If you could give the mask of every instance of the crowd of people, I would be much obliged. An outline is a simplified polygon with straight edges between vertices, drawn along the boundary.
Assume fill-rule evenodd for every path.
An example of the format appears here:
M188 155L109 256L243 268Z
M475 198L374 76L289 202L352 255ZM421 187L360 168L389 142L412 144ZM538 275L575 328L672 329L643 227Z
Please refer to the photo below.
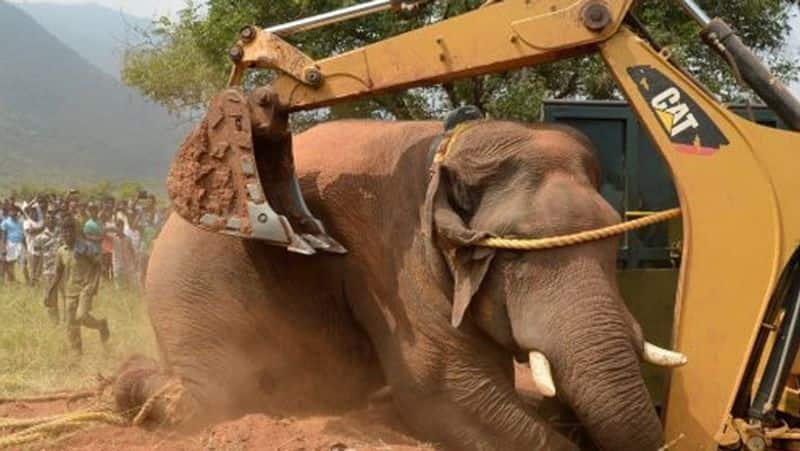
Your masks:
M3 201L0 210L0 290L4 284L24 283L44 287L44 303L54 321L65 320L68 326L68 337L73 350L81 352L80 326L98 330L102 341L108 341L109 333L107 320L94 318L91 313L93 299L102 283L112 283L118 287L140 288L143 284L151 246L166 217L166 212L158 207L156 196L142 191L134 199L120 200L110 196L87 200L75 189L63 194L39 194L30 199L21 201L12 196Z

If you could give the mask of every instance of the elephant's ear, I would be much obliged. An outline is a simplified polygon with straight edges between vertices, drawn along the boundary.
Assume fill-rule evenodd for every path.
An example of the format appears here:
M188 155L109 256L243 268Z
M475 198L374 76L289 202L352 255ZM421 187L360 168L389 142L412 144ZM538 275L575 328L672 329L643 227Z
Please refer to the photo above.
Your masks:
M454 327L459 327L463 319L473 297L477 292L489 268L495 254L493 249L473 246L475 243L490 236L489 232L473 230L466 225L464 218L471 217L475 205L471 200L467 189L440 163L435 163L432 169L432 177L426 197L424 224L425 231L442 252L452 277L454 286L451 322Z

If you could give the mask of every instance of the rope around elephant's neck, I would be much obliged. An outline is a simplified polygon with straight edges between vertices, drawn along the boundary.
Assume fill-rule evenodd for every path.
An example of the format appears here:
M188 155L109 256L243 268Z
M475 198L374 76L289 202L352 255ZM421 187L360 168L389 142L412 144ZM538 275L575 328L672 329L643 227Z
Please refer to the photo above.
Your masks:
M588 242L602 240L655 224L673 219L681 216L681 208L676 208L657 213L634 220L598 229L562 236L543 238L511 238L495 237L485 239L477 243L478 246L512 250L543 250L576 245Z

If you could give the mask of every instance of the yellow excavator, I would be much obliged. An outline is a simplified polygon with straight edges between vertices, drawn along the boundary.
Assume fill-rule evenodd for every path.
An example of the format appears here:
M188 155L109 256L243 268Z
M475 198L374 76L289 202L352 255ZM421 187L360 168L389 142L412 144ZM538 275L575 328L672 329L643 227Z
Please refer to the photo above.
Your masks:
M290 114L386 92L541 64L597 51L671 170L678 191L683 220L682 265L675 305L673 346L688 357L688 364L672 371L663 417L668 449L694 450L729 449L766 450L769 446L800 450L800 432L782 421L789 378L800 341L800 117L800 104L722 19L712 19L691 0L674 0L701 25L701 38L727 61L733 70L787 125L790 131L770 129L737 116L686 71L676 65L668 48L659 46L631 12L634 0L488 0L481 8L342 54L316 61L284 40L287 35L381 11L411 9L428 0L376 0L270 28L245 27L229 54L234 63L229 84L240 85L248 69L271 69L277 74L259 101L265 112L258 130L247 130L251 122L238 120L248 112L232 97L227 105L211 105L209 127L232 127L217 134L210 146L212 158L201 166L174 167L167 184L177 213L201 229L263 241L302 253L346 252L306 207L295 178L288 119ZM236 138L251 133L267 143L256 152L251 141ZM215 171L226 175L210 183L203 174ZM236 121L221 121L226 116L235 116Z

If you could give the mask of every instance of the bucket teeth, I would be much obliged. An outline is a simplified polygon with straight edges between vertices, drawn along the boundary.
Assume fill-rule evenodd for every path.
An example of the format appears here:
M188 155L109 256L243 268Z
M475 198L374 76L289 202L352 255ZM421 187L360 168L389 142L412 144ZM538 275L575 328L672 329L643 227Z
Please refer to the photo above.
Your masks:
M317 250L321 250L329 253L340 254L347 254L347 249L327 234L303 234L301 237Z
M337 254L347 254L348 250L342 245L333 238L329 236L327 237L329 246L326 252Z
M347 249L332 237L326 234L326 239L328 243L329 247L327 250L327 252L338 254L346 254L348 253Z
M287 247L288 251L304 255L312 255L316 254L316 250L306 241L300 235L294 234L292 236L292 241Z
M305 233L301 235L302 239L303 239L315 249L320 250L328 250L330 246L326 242L312 234Z

